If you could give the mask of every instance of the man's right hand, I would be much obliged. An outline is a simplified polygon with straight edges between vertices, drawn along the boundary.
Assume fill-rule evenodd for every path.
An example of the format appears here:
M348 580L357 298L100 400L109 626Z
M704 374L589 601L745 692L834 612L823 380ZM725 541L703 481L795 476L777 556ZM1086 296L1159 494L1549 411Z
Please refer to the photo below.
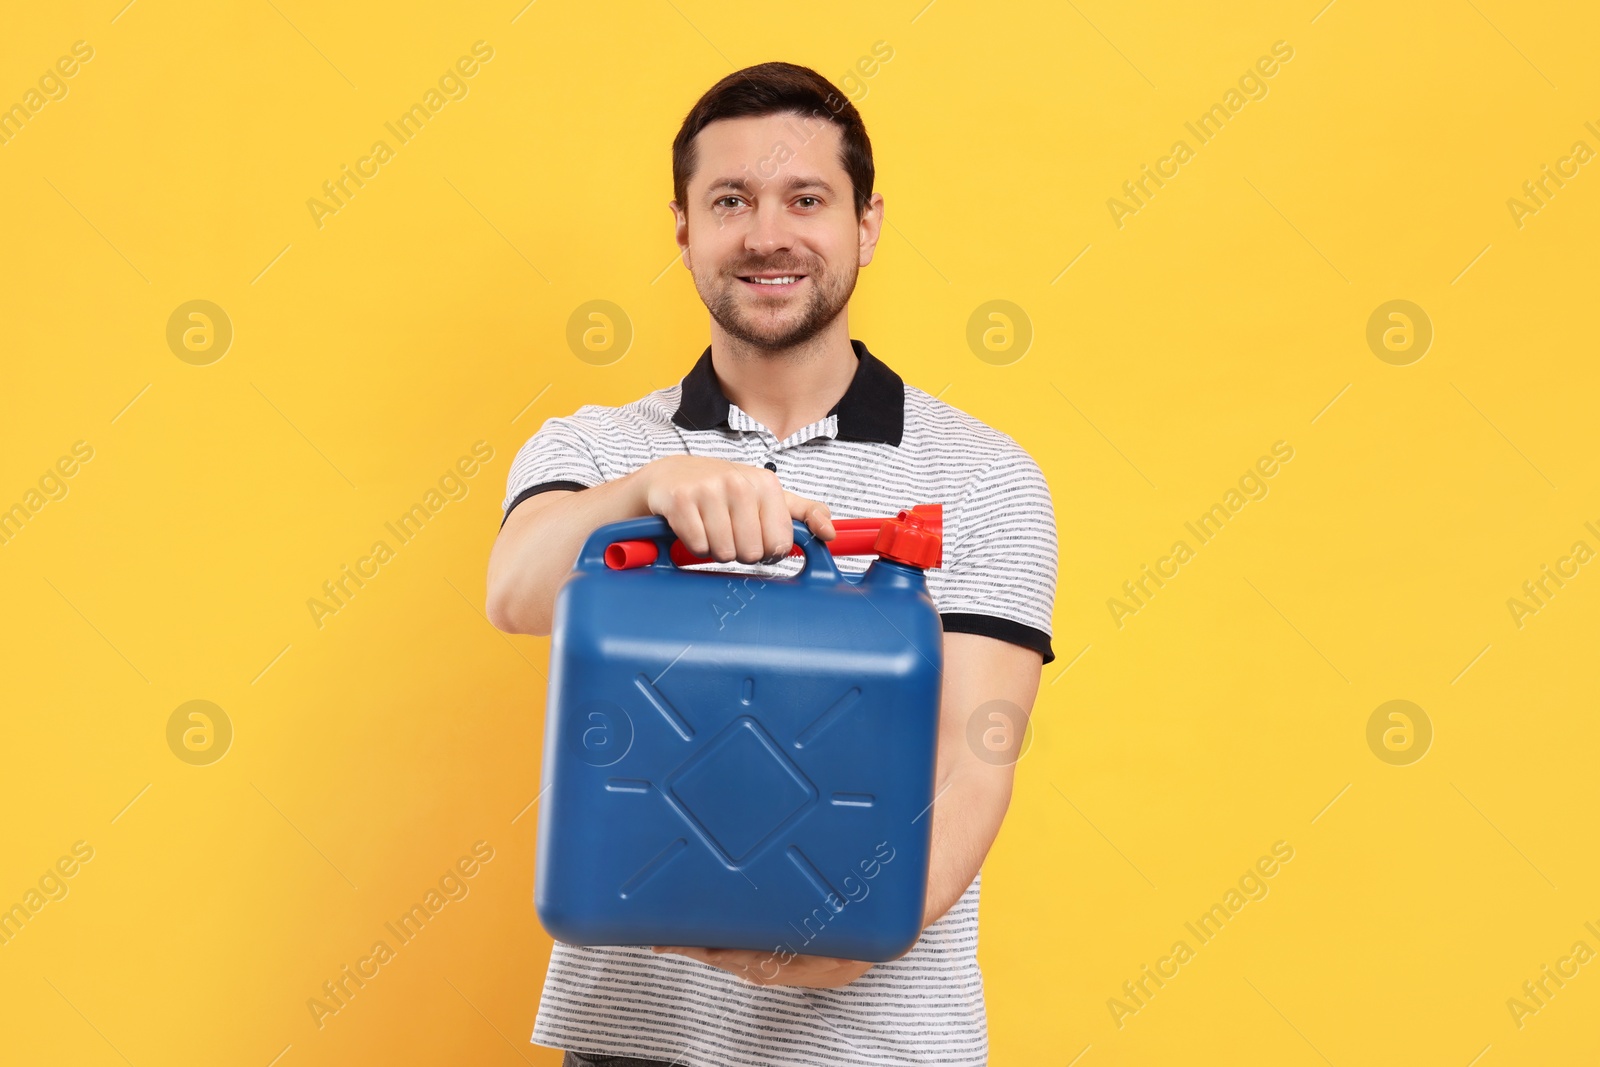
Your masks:
M660 514L691 553L723 562L774 562L787 556L793 542L793 519L804 520L813 534L827 542L836 532L826 504L784 491L775 473L757 467L706 457L670 456L650 462L623 477L580 491L554 489L541 492L514 508L503 524L490 555L485 614L502 631L540 635L550 634L555 598L585 540L601 525L629 518Z
M814 535L826 541L834 539L835 531L827 505L784 490L774 471L720 459L694 456L667 456L647 464L628 476L639 480L648 513L663 516L686 548L696 555L724 562L774 562L787 556L793 543L792 520L803 520Z

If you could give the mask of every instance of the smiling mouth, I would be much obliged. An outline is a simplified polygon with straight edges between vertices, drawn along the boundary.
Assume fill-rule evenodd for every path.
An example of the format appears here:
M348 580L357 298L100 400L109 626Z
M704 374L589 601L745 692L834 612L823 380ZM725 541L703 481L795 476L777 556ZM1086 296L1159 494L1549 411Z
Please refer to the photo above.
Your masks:
M798 286L807 276L803 274L761 274L748 276L740 276L740 280L753 289L772 292L783 292L791 290Z

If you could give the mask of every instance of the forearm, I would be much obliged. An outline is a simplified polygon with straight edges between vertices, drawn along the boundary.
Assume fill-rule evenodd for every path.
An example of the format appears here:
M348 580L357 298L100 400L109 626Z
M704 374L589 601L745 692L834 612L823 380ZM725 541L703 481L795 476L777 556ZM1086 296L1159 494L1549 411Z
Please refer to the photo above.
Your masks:
M979 871L998 834L1011 799L1013 767L963 764L952 771L947 781L936 782L936 789L944 789L934 803L929 873L923 921L924 928L939 919L960 899Z
M999 832L1011 799L1015 765L1023 750L1028 718L1036 697L1042 659L1038 652L988 637L948 632L944 637L943 685L933 804L929 877L925 900L924 927L938 920L956 903L974 880ZM975 739L969 728L977 715L984 715L982 736Z
M577 492L554 491L537 495L513 510L491 552L488 577L487 613L492 623L503 631L544 636L550 633L556 593L568 576L585 539L597 528L608 523L649 514L642 487L636 473Z

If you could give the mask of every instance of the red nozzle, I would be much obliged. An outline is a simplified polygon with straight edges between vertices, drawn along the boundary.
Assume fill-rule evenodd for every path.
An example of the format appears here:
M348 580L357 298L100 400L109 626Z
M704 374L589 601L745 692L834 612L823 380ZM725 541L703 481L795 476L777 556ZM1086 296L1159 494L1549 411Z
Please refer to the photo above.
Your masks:
M942 504L925 504L901 511L893 518L833 519L836 537L825 544L833 555L875 555L924 568L941 566ZM616 541L606 548L604 559L610 569L633 569L653 564L658 559L658 550L653 540ZM668 556L676 565L685 566L714 562L711 558L693 555L680 541L673 541ZM914 533L891 532L889 541L884 543L884 533L892 526L914 528ZM788 555L803 555L803 549L795 544Z
M649 565L657 559L659 552L657 545L652 541L647 540L616 541L606 548L603 559L610 569L631 569Z
M941 567L942 561L942 505L924 505L910 510L901 510L894 519L883 520L873 550L882 558L925 569Z

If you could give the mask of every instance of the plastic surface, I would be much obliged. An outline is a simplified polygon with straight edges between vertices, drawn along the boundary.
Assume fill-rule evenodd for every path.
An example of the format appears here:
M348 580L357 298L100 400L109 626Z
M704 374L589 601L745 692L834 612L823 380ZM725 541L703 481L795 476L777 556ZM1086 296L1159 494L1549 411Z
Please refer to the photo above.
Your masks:
M799 575L780 579L678 569L669 556L674 537L664 519L652 517L611 524L593 532L555 603L535 891L537 915L552 937L571 944L686 945L751 949L772 953L771 974L791 953L883 961L908 951L920 934L927 871L942 657L942 627L921 570L879 558L861 576L842 575L826 548L798 521L793 534L807 561ZM655 561L636 569L610 570L604 556L614 542L653 541Z

